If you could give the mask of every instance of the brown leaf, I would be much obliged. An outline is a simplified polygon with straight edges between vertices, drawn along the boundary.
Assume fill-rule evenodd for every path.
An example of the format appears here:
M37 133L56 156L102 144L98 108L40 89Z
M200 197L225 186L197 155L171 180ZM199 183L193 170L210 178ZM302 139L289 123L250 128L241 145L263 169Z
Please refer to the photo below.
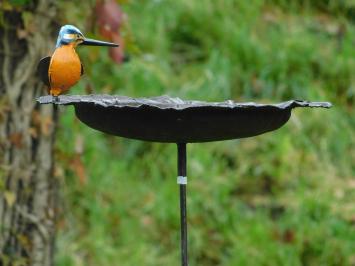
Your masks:
M53 126L53 121L51 117L49 116L45 116L47 117L42 117L41 124L41 133L45 136L49 136L51 133Z
M41 116L39 112L37 111L33 111L32 114L32 121L33 125L37 127L40 126L41 122Z
M283 242L288 243L293 243L295 239L295 235L294 231L290 230L292 229L288 229L284 231L283 236Z
M74 172L75 172L76 176L78 176L80 184L83 185L87 183L87 177L85 167L81 159L81 158L80 154L76 154L74 158L71 163L71 167Z
M33 111L32 114L32 128L31 128L29 133L30 133L32 137L37 138L39 134L42 134L46 136L49 136L53 127L53 122L51 117L49 116L44 116L40 114L41 113L37 111Z
M23 138L22 133L18 132L16 132L11 134L10 133L9 139L12 144L17 148L22 148L23 145L22 140Z

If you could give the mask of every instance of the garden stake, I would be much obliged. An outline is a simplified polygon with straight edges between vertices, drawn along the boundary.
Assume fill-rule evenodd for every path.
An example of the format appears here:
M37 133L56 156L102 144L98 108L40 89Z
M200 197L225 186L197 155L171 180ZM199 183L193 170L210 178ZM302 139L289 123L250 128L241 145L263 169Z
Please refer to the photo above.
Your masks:
M177 143L178 154L177 158L178 164L178 172L177 183L179 184L180 192L180 211L181 243L181 266L188 266L187 239L187 222L186 199L186 187L187 183L186 164L186 143Z

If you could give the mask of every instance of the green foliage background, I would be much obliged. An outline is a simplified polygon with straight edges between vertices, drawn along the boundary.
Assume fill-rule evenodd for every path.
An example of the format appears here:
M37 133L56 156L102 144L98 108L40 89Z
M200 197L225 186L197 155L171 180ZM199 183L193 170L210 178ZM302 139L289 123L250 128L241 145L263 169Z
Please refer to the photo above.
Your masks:
M131 59L127 64L116 65L109 59L106 48L79 48L86 70L86 77L70 92L74 94L86 93L90 88L95 93L117 94L138 97L166 94L183 98L216 101L231 99L238 101L275 102L292 99L302 99L333 102L334 106L331 110L316 109L294 110L292 118L284 127L274 132L248 139L201 144L188 144L188 199L189 253L191 265L355 265L355 206L354 96L355 92L355 5L354 1L310 0L287 1L279 0L254 0L244 1L222 0L148 0L142 1L126 1L121 4L129 19L123 33ZM72 109L63 107L57 142L57 176L61 181L62 216L59 220L56 263L62 265L179 265L179 214L178 187L176 183L176 147L172 144L149 143L108 136L86 127L77 120ZM65 16L61 22L75 24L88 33L87 13L92 11L93 3L88 2L79 6L63 0L60 4Z

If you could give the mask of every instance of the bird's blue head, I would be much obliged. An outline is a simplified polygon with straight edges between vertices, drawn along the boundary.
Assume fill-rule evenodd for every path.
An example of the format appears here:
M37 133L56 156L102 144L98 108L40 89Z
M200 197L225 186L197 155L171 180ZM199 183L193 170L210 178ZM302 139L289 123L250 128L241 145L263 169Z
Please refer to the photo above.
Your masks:
M57 48L63 45L67 45L71 43L73 43L78 44L84 40L84 37L81 31L76 27L72 25L64 25L66 26L62 26L59 32L58 39L57 38L56 48Z
M80 44L82 45L101 46L105 46L118 47L118 45L113 43L101 41L85 38L81 31L76 27L72 25L64 25L66 26L62 26L59 32L58 39L57 38L56 48L60 47L63 45L75 44L73 45L76 46Z

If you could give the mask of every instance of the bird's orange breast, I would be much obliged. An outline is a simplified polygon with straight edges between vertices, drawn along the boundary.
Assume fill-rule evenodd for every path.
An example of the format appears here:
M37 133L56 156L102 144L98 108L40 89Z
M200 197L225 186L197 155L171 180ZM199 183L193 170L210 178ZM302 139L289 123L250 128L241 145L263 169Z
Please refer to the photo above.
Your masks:
M81 74L81 63L79 57L76 52L73 45L64 45L57 48L53 54L50 63L48 72L50 84L50 94L56 96L65 92L71 87L77 83L80 78Z

